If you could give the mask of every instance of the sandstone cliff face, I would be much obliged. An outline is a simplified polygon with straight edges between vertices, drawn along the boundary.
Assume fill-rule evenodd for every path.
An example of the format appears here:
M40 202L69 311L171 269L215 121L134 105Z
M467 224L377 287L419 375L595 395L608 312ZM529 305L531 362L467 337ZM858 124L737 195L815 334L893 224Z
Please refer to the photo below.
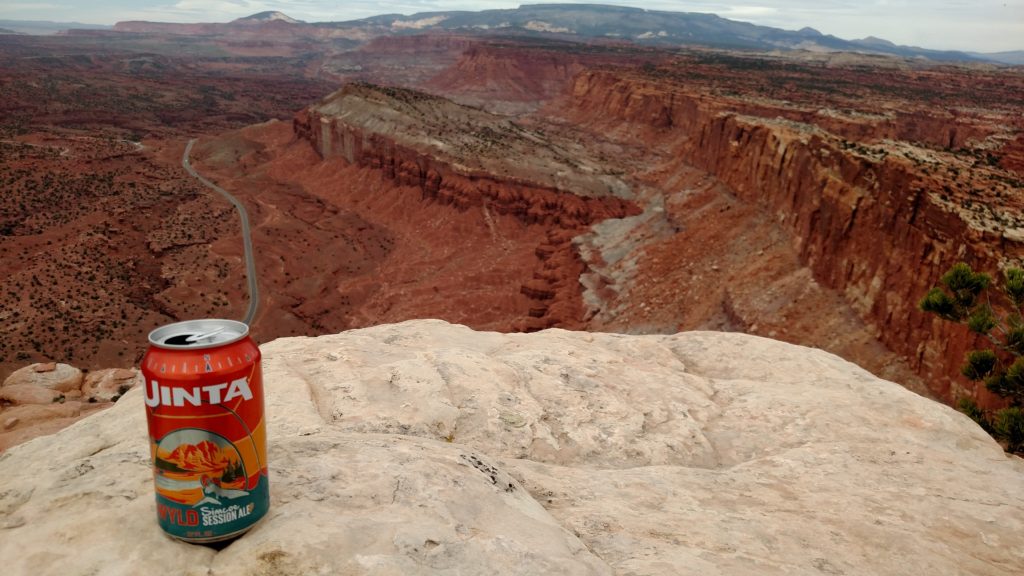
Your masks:
M764 118L779 118L817 126L836 136L857 142L892 140L920 142L942 148L957 148L971 141L980 141L998 131L980 121L985 115L981 112L951 108L947 110L892 110L871 114L836 110L826 106L810 107L784 102L745 98L740 105L731 97L711 94L699 89L689 90L660 81L625 77L619 72L586 70L573 79L571 91L575 104L598 104L597 108L579 107L582 117L628 120L637 123L637 129L679 127L691 131L697 122L706 122L708 113L729 112ZM604 112L613 113L611 117L603 116Z
M521 112L535 108L539 103L563 94L576 74L583 69L583 64L571 54L544 49L532 49L524 46L512 51L501 45L477 44L467 48L456 64L437 75L425 85L429 89L490 110Z
M454 65L465 51L476 43L472 38L456 35L417 34L397 36L376 36L353 50L332 50L324 56L316 71L316 77L332 78L334 87L353 80L360 80L392 86L420 86ZM353 34L367 34L361 31L349 31ZM315 51L317 47L311 47L309 51ZM330 40L333 45L338 40Z
M350 164L376 169L399 186L419 188L421 200L439 203L461 211L473 209L514 217L526 225L540 224L548 229L545 242L536 248L538 258L532 279L523 284L521 292L537 302L515 329L534 330L555 326L574 328L582 326L583 313L578 277L584 266L570 240L601 220L626 216L638 211L629 198L629 188L612 176L602 174L582 156L498 118L435 98L437 106L455 107L449 127L437 124L437 119L422 120L416 107L420 98L434 98L411 91L397 91L395 101L387 90L363 86L350 86L324 102L297 114L292 125L297 136L308 141L323 159L342 158ZM364 106L368 101L374 113L349 114L346 108ZM458 134L449 141L444 134L454 131ZM422 129L423 139L409 138Z
M312 110L297 114L294 124L296 134L307 139L323 158L341 156L350 163L382 170L384 174L398 184L419 187L423 196L460 209L482 206L485 202L501 214L512 214L526 223L541 223L562 228L574 228L609 218L621 217L631 212L630 204L617 198L591 198L513 177L503 178L486 171L462 170L431 154L418 151L398 143L392 138L322 116Z
M1017 236L963 212L946 197L940 182L916 167L920 160L910 152L902 155L846 142L845 137L871 142L892 138L919 140L941 146L960 146L969 139L989 135L990 128L963 123L951 115L914 113L856 123L819 111L815 113L718 99L662 83L627 79L611 73L587 72L578 76L573 87L569 114L577 120L630 137L642 137L669 147L680 162L704 169L732 188L743 200L764 207L794 234L801 260L812 270L817 281L842 293L865 321L877 327L878 338L895 352L904 355L940 396L950 401L958 392L952 389L964 352L976 343L967 330L947 326L918 311L916 302L954 262L964 260L983 270L998 270L1004 262L1024 257L1024 245ZM985 403L995 400L983 389L974 391Z
M263 346L272 502L269 514L248 533L220 551L170 540L157 528L142 393L134 389L112 408L51 436L36 439L0 455L0 554L10 575L136 574L155 565L171 574L652 574L908 574L1016 575L1024 548L1024 528L1012 513L1024 507L1024 462L1003 453L970 419L823 352L745 335L698 332L661 337L547 331L530 335L482 333L436 321L414 321L314 338L284 338Z

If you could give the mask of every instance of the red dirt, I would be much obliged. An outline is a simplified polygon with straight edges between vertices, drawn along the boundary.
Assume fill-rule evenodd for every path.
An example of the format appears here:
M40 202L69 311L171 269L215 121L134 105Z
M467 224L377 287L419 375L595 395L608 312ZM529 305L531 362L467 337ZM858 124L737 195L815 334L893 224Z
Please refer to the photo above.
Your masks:
M179 166L186 139L202 135L193 155L196 168L241 198L251 213L263 301L252 329L260 342L288 334L318 334L409 318L434 317L494 331L552 327L660 333L697 328L740 330L829 349L909 387L947 400L968 393L993 406L996 401L958 376L958 363L974 342L966 332L917 312L916 301L951 263L962 259L988 271L1021 261L1021 190L1024 185L1024 77L1019 70L933 64L851 55L687 53L533 40L481 42L435 34L377 41L351 49L360 39L274 39L85 34L53 39L0 37L0 179L6 186L0 205L0 253L7 273L0 282L0 377L32 361L59 360L87 368L131 366L143 351L148 330L167 321L202 316L239 317L246 304L237 220L227 203L196 184ZM512 117L490 116L441 102L453 146L464 131L492 135L503 127L533 139L536 149L487 136L452 154L410 138L398 124L385 131L321 111L342 78L411 86ZM603 198L559 162L577 162L576 173L620 181L625 196Z

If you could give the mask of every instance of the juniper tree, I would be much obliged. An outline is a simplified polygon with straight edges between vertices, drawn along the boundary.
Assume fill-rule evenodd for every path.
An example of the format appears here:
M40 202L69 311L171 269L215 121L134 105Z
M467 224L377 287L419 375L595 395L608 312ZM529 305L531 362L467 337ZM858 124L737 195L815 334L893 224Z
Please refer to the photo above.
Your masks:
M983 382L987 389L1007 400L1010 405L992 415L981 409L969 398L961 399L957 407L978 422L987 431L1007 442L1007 451L1016 452L1024 448L1024 367L1024 320L1021 315L1024 304L1024 270L1010 267L1004 271L1000 287L1002 295L994 300L988 292L993 280L988 274L973 271L966 263L956 263L941 279L941 286L932 287L918 305L923 311L935 314L945 320L966 325L971 331L986 338L992 346L967 352L960 372L971 381Z

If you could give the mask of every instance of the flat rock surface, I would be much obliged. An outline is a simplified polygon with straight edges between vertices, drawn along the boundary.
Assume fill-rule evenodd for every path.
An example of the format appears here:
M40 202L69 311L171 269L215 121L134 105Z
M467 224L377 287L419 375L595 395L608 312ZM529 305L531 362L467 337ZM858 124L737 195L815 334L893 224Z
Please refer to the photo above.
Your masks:
M482 333L437 321L414 321L314 338L281 339L262 346L270 431L271 511L253 530L220 551L170 540L157 527L141 390L132 389L112 408L54 434L14 447L0 457L0 553L7 574L136 574L157 565L167 574L909 574L1017 574L1024 560L1024 462L1004 454L970 419L824 352L738 334L695 332L666 336L633 336L547 331L530 335Z

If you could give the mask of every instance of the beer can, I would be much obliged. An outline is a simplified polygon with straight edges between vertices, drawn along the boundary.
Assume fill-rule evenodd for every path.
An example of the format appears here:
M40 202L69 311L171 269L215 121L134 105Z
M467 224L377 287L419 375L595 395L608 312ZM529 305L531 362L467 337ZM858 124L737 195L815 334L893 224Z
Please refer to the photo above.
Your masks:
M149 348L141 361L156 499L158 524L169 535L188 542L214 542L234 538L249 529L269 510L269 487L266 454L266 425L259 349L248 335L248 326L241 322L217 319L201 319L168 324L149 333Z

